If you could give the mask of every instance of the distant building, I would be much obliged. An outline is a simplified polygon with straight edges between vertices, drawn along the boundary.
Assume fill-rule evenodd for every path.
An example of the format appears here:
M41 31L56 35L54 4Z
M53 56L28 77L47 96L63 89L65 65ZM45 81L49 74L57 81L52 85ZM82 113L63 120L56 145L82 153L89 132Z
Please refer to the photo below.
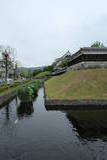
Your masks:
M74 69L79 69L94 68L107 68L107 48L98 48L88 47L84 47L86 48L81 48L79 51L72 55L70 59L69 58L68 66L69 68Z
M71 57L71 53L69 51L67 52L62 56L61 57L56 59L54 63L52 65L54 66L53 71L50 75L53 76L62 74L67 71L68 63Z
M58 70L62 69L62 68L67 66L66 63L64 62L68 62L71 57L71 53L69 51L67 52L61 57L56 59L54 63L53 64L54 66L54 70ZM62 65L64 65L65 63L65 66Z

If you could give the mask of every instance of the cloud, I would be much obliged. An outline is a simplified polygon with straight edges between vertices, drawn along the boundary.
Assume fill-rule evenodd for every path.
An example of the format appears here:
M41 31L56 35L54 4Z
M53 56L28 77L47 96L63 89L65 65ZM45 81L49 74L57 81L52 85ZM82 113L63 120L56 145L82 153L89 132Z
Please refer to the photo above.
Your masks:
M10 1L5 0L1 0L0 11L0 44L5 44L13 46L17 49L17 56L22 65L27 66L34 66L34 65L38 66L42 65L51 64L54 59L60 56L69 49L72 53L78 49L83 46L89 46L93 41L100 40L106 44L107 22L107 12L106 8L107 4L106 0L99 1L95 0L94 1L78 0L73 1L73 0L42 0L36 1L38 0L8 0Z

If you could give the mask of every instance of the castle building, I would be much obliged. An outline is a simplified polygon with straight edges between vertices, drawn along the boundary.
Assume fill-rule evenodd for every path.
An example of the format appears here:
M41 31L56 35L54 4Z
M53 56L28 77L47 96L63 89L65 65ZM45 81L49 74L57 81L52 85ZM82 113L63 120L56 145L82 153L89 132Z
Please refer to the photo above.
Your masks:
M95 68L107 68L107 48L97 48L89 47L85 47L83 48L82 48L77 52L70 57L72 58L70 58L68 63L68 67L72 69L80 69Z

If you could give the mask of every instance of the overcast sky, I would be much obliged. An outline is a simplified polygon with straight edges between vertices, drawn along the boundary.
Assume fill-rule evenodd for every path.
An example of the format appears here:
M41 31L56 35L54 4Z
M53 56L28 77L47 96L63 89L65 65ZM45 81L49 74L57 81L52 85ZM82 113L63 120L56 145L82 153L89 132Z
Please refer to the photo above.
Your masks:
M102 41L107 46L107 0L0 0L0 44L5 45L9 45L17 49L17 57L23 66L31 67L32 66L38 66L52 64L53 60L59 57L69 50L72 53L78 50L80 47L89 46L95 41Z

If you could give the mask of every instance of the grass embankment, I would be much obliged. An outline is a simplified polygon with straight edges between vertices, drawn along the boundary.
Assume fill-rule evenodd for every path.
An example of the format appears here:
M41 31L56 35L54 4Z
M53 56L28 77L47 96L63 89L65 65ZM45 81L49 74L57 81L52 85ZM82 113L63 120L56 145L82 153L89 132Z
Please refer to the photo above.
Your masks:
M52 78L45 82L45 84L46 94L49 99L66 99L73 100L71 99L75 100L88 99L106 99L107 101L107 69L90 69L86 70L83 70L66 72L65 74L58 76Z
M35 77L37 78L41 78L45 77L49 75L50 71L45 71L43 72L42 72L36 75Z
M30 83L29 81L25 81L21 83L20 82L16 82L13 84L6 84L0 85L0 96L2 96L9 93L10 92L14 91L21 86L25 84Z

